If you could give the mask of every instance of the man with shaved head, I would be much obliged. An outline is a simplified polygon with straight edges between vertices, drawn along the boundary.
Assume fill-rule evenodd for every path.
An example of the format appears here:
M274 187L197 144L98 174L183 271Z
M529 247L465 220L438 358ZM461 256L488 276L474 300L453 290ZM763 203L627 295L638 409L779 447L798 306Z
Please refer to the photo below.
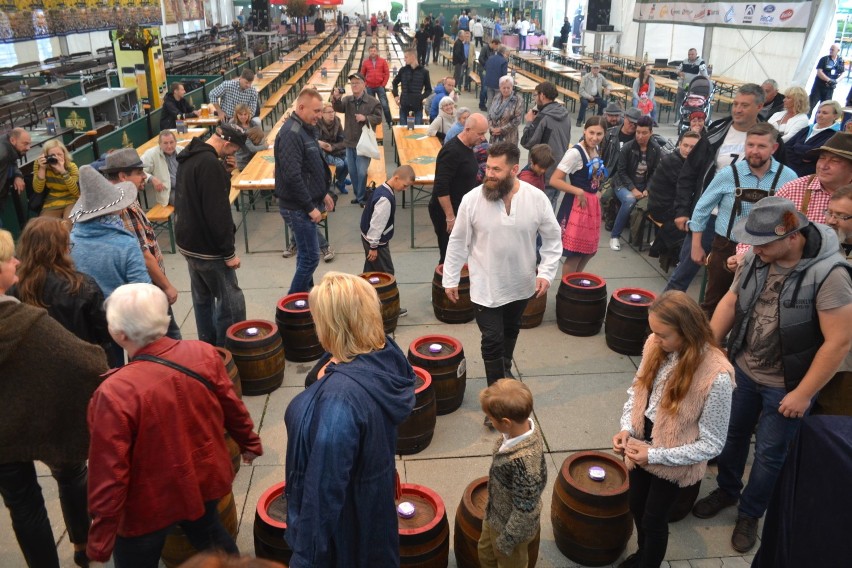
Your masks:
M478 185L477 178L479 165L473 150L474 146L484 141L489 126L484 115L476 113L470 116L467 120L463 131L444 145L437 156L435 177L432 195L429 205L429 214L437 237L440 254L439 263L444 263L449 237L455 222L455 215L464 195Z

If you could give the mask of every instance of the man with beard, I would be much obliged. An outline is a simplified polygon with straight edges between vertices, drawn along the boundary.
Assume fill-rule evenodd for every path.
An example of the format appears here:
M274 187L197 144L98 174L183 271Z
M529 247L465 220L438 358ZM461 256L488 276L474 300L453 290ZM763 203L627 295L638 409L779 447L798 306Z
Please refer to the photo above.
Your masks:
M736 221L747 216L754 202L761 197L771 195L784 184L797 178L794 171L782 165L771 156L777 149L777 130L769 123L758 123L747 131L745 143L745 158L719 171L698 201L689 224L692 247L691 258L698 265L704 264L706 259L708 281L702 307L710 318L718 303L730 287L733 280L733 274L726 266L727 259L736 252L736 243L731 236L731 231ZM716 211L715 234L709 255L704 250L700 240L714 210Z
M520 328L520 321L528 300L534 293L538 298L546 293L557 271L562 250L560 230L548 198L534 186L517 179L520 151L513 143L500 142L489 146L484 184L466 194L462 199L450 239L444 266L443 286L450 301L457 302L461 269L466 262L470 272L470 297L475 306L475 316L482 335L481 347L488 385L502 378L514 378L510 372L513 355ZM540 251L541 261L536 268L536 237L539 233L542 240Z

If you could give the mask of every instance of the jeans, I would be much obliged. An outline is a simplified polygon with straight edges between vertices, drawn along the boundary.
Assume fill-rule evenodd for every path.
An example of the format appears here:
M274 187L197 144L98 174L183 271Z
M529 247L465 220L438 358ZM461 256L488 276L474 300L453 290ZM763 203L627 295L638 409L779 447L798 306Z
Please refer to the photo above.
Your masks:
M551 187L546 185L544 192L550 201L554 212L556 211L556 205L560 194L560 190Z
M344 157L339 157L330 153L324 152L324 159L327 164L335 166L335 184L339 190L345 189L345 181L348 174L348 168Z
M377 247L377 259L373 261L366 260L366 256L370 251L370 245L367 240L361 237L361 241L365 252L365 259L363 272L382 272L393 275L395 271L390 252L389 245L381 246Z
M519 334L521 318L526 307L528 299L514 301L498 307L491 308L474 304L474 312L476 321L481 333L481 349L483 360L488 361L503 358L507 358L513 354L505 352L507 346L514 346Z
M680 492L680 488L676 484L658 477L639 467L636 467L629 472L629 504L637 529L639 561L637 566L643 568L658 568L665 556L669 534L668 522L671 511Z
M441 41L433 41L432 50L432 55L434 64L435 62L436 64L438 60L441 47Z
M182 340L181 332L178 324L177 323L171 306L169 306L168 311L170 319L169 325L166 334L166 336L172 339L178 340Z
M461 90L464 86L464 82L467 75L467 63L462 63L460 64L454 64L454 77L457 85Z
M303 211L280 208L279 210L282 217L291 229L296 243L297 251L297 265L288 294L299 292L309 292L313 285L313 275L319 263L320 256L319 241L317 235L317 227L308 214Z
M390 113L388 100L385 87L380 86L378 87L367 87L366 90L369 95L377 97L382 106L385 119L388 124L392 123L391 113Z
M447 224L446 216L436 197L433 197L428 204L428 211L437 239L439 251L439 264L443 264L448 246L449 234L447 231Z
M758 519L765 513L777 479L784 464L789 446L801 423L799 418L785 418L778 410L781 401L787 393L782 387L774 388L760 385L747 376L739 367L735 366L736 386L732 397L730 421L725 446L718 459L718 470L717 481L719 488L731 496L739 497L739 515ZM748 455L751 438L753 431L755 435L754 460L748 482L744 489L742 480Z
M480 110L483 108L487 108L486 104L488 100L488 90L484 83L485 81L486 74L483 66L480 66L479 74L481 83L480 82L480 87L479 104Z
M409 112L413 113L413 116L415 120L415 125L421 125L422 123L423 105L421 101L419 104L411 104L401 98L400 103L400 118L399 116L400 125L406 125Z
M239 555L239 551L234 540L221 523L217 509L218 500L212 500L205 503L205 513L196 520L186 520L147 534L135 537L127 537L117 536L113 555L116 568L155 568L159 565L160 555L168 535L176 526L180 526L191 544L197 551L221 550L230 555Z
M55 542L40 486L38 482L34 462L0 463L0 494L10 514L12 525L22 552L28 566L51 568L60 566ZM90 521L87 508L87 468L85 462L70 464L48 464L58 485L61 508L70 541L75 544L84 544L87 540Z
M586 110L591 101L584 97L580 97L580 108L577 121L581 126L585 122L586 116ZM602 115L607 102L599 95L596 95L594 101L597 106L597 115Z
M363 204L365 200L367 172L372 158L357 155L356 148L346 148L346 161L350 179L351 180L355 198L359 203Z
M487 87L487 94L486 107L490 109L490 105L494 98L499 92L499 88Z
M526 50L526 43L527 37L528 36L519 34L519 50L524 51L522 50Z
M681 250L678 264L667 283L664 292L670 290L675 290L686 291L701 267L692 261L691 256L691 248L692 244L691 233L687 232ZM711 215L703 233L701 243L702 247L706 253L710 251L715 231L716 215Z
M626 187L621 187L616 189L616 195L621 204L615 220L611 234L611 238L619 238L627 225L629 220L630 214L637 201L631 190Z
M325 238L323 231L317 226L316 230L317 234L318 244L321 252L324 249L329 248L329 244ZM295 247L295 240L292 227L286 220L285 223L290 231L289 242L284 246L291 244Z
M231 325L246 320L246 307L244 295L239 286L235 269L228 267L223 260L202 260L186 256L190 276L192 300L198 335L198 339L215 346L224 347L227 330Z

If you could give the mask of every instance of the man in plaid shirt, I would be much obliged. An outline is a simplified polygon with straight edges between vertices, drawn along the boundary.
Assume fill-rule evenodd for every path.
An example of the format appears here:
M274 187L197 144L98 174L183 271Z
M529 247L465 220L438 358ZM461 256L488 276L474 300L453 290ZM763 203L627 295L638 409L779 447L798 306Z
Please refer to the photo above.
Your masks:
M798 210L804 214L813 223L826 224L825 211L834 192L841 187L852 183L852 134L840 131L821 147L810 151L808 157L818 158L815 174L801 177L783 185L776 194L793 202ZM736 249L737 255L728 259L728 266L732 271L741 262L745 253L751 248L747 245L739 244Z
M258 92L251 86L256 74L253 70L245 68L238 79L224 81L209 93L209 98L222 122L227 122L234 116L235 108L238 104L247 104L253 117L257 114L258 104Z

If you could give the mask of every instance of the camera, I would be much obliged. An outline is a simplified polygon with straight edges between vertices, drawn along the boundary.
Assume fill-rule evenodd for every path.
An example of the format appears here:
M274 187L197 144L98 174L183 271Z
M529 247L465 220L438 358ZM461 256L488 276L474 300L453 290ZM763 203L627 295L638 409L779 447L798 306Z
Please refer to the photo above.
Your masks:
M58 159L55 155L51 155L46 157L46 163L49 164L54 164L58 163Z
M338 87L337 90L338 93L342 95L343 94L345 94L345 88L341 87Z

